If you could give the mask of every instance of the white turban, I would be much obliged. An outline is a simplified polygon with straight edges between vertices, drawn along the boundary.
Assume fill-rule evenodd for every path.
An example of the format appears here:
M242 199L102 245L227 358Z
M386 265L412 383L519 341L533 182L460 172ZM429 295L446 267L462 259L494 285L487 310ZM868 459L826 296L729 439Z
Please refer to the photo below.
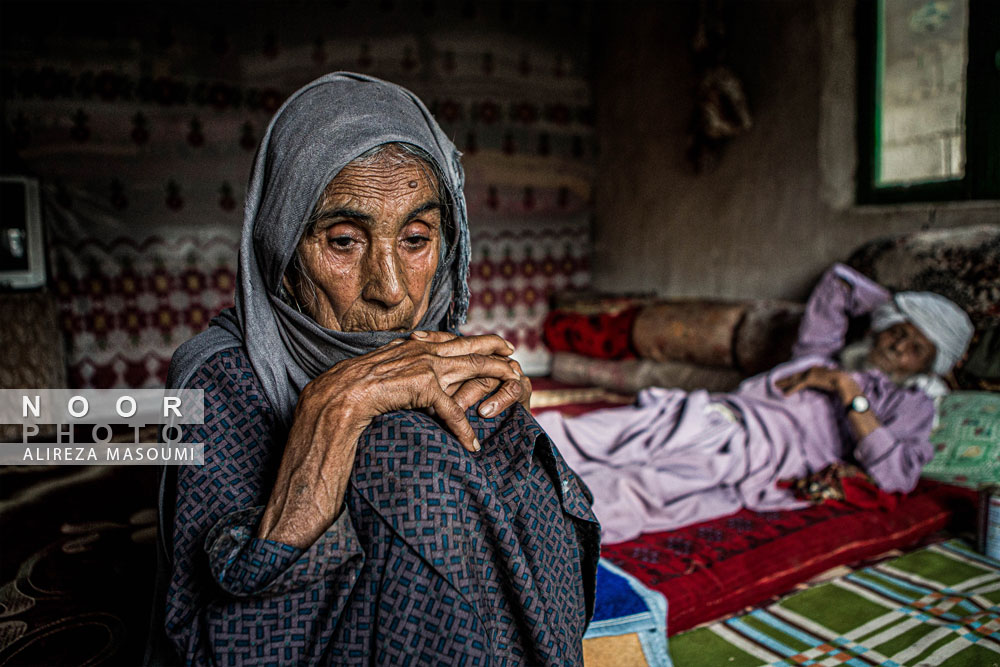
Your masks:
M945 297L931 292L902 292L895 295L893 299L875 310L872 314L871 328L875 332L880 332L898 323L909 322L922 332L934 345L937 351L932 370L939 375L947 374L962 356L972 337L974 328L970 319L963 309Z

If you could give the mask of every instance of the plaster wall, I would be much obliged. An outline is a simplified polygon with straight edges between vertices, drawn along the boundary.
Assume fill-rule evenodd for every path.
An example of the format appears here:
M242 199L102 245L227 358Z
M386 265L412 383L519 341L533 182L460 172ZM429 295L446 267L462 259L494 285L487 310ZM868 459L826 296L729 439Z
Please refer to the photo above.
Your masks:
M870 207L853 206L855 82L854 3L844 0L751 0L723 3L729 39L729 62L742 80L753 111L754 128L731 142L713 172L695 175L685 159L696 78L689 47L696 22L697 3L615 3L607 6L598 46L595 98L597 102L598 176L595 192L595 286L602 290L655 292L663 296L803 298L824 268L870 238L898 232L985 222L1000 223L1000 202Z

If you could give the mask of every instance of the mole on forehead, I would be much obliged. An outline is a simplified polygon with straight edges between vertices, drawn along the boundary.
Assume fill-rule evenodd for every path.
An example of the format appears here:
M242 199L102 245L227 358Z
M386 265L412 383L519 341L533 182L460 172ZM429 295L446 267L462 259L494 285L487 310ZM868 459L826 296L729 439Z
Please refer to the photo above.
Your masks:
M379 187L397 187L405 184L412 189L422 184L432 186L435 181L432 177L417 166L413 165L402 168L390 169L366 168L346 168L334 177L327 185L326 190L348 187L371 186L375 184Z
M399 194L401 190L408 193L415 190L422 189L434 191L434 183L425 178L416 179L411 176L393 179L377 178L367 178L360 176L341 179L336 179L330 182L324 190L322 198L324 202L328 201L334 198L371 198L392 199Z

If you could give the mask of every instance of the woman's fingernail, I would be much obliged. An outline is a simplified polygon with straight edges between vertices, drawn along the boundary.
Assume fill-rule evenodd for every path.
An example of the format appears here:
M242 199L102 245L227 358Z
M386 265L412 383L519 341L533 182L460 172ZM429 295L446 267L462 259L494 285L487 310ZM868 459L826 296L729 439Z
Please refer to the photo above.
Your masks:
M480 410L480 414L485 417L490 417L494 413L495 409L495 404L488 403L481 406Z
M505 343L512 353L516 349L513 344L505 339L503 339Z
M479 439L474 439L473 442L473 449L475 452L479 452L481 450L481 446L478 440Z
M417 330L419 331L413 331L411 335L414 337L419 338L426 338L428 334L426 333L428 332Z

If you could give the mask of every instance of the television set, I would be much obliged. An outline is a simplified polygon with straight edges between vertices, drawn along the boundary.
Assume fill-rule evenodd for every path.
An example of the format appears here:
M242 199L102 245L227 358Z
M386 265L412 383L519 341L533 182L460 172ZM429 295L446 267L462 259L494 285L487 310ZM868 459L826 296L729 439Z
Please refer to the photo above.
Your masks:
M0 176L0 289L31 289L43 286L46 279L39 185L36 179L20 176Z

